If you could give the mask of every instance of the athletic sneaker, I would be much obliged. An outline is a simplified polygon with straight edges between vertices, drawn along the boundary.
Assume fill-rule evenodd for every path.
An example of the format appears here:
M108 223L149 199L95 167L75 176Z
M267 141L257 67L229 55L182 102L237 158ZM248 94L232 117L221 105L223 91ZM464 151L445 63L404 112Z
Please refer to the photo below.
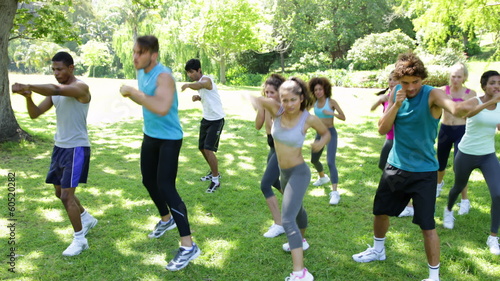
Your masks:
M330 195L330 199L329 204L331 205L335 205L339 203L340 199L340 195L338 191L333 191L328 195Z
M436 198L439 197L441 192L444 185L444 179L441 183L437 184L436 194Z
M218 189L220 186L220 182L218 183L214 183L216 182L211 181L209 186L206 191L206 193L214 193L216 189Z
M443 221L443 227L447 228L448 229L453 229L454 225L454 220L455 220L453 215L453 211L448 211L447 207L446 206L444 210Z
M309 273L307 269L305 268L304 268L302 277L294 275L295 274L291 273L290 276L285 278L285 281L313 281L314 279L313 275Z
M428 278L426 279L421 280L424 281L438 281L433 279Z
M352 257L356 262L360 262L364 263L374 261L380 260L384 260L386 259L385 250L385 246L381 252L376 251L374 247L370 247L370 245L369 244L367 250L364 251L360 253L353 255Z
M83 251L89 248L87 239L85 238L81 239L73 239L72 243L71 243L65 251L63 251L62 255L65 256L73 256L78 255Z
M406 206L405 209L397 216L400 217L413 216L414 214L414 208L412 207Z
M150 233L148 235L149 238L158 238L162 236L167 230L170 230L176 227L176 224L172 216L169 221L167 223L163 224L162 225L161 220L157 223L153 231Z
M193 242L193 248L189 251L182 247L180 247L175 257L170 261L166 267L166 269L172 271L176 271L182 269L188 265L191 260L193 260L198 257L201 253L201 251L197 245Z
M489 247L491 253L496 255L500 255L499 237L493 236L490 235L487 240L487 244Z
M461 215L468 214L470 210L470 201L468 200L462 200L459 205L460 205L459 212L458 210L458 215Z
M326 173L324 177L317 178L319 179L317 180L312 184L315 186L320 186L329 182L330 182L330 179Z
M288 242L284 244L283 245L282 247L284 251L288 252L292 251L290 249L289 243ZM309 245L307 241L305 240L307 239L303 239L302 241L303 243L303 247L302 247L304 251L308 249L309 247Z
M268 228L270 229L262 236L269 238L273 238L278 236L286 232L285 231L283 227L283 226L275 224Z
M90 219L84 220L82 220L82 229L84 233L84 236L86 236L90 229L92 229L98 222L98 220L92 216L90 214Z

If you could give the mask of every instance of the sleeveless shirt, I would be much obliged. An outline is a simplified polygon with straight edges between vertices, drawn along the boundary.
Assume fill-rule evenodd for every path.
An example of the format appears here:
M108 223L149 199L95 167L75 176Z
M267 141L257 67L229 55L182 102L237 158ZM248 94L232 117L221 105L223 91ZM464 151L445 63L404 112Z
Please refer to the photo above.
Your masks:
M222 104L218 90L216 85L213 80L210 76L203 75L199 81L206 77L210 79L212 84L212 88L211 90L203 88L198 90L198 92L201 98L201 102L203 107L203 118L207 120L212 121L219 120L225 117L225 114L223 110Z
M154 138L166 140L178 140L183 138L183 133L178 114L178 100L176 87L174 90L174 96L171 107L167 115L161 116L152 112L143 106L143 115L144 119L143 132L148 136ZM158 76L162 73L167 73L172 76L171 69L159 63L151 70L146 74L143 69L138 70L138 74L137 75L139 90L150 96L154 96L157 86L157 82Z
M388 163L397 168L411 172L424 172L437 171L438 167L434 145L437 135L437 131L439 119L434 118L431 113L428 100L433 87L423 84L418 94L412 98L406 98L403 102L397 113L394 123L394 145L390 152L388 159ZM401 89L401 85L397 85L394 93ZM396 95L393 96L395 101Z

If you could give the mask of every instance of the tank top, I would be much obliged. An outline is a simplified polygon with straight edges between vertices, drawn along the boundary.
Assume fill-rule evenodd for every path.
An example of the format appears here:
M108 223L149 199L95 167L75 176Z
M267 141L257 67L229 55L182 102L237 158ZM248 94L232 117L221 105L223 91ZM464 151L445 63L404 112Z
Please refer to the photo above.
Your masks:
M334 116L325 114L324 115L323 110L335 111L333 110L335 109L330 108L329 99L327 97L324 105L322 108L318 108L318 101L315 102L314 107L314 112L317 117L320 118L326 119L327 118L331 118Z
M143 115L144 119L143 132L148 136L154 138L166 140L178 140L183 138L183 133L178 114L178 100L176 87L174 90L174 96L171 107L167 115L161 116L152 112L143 106ZM139 70L137 75L139 90L150 96L154 96L157 86L157 82L158 76L162 73L168 73L170 76L172 73L171 69L159 63L151 70L146 74L143 69Z
M292 128L283 128L281 125L281 119L283 111L284 111L282 106L278 112L278 116L275 118L271 129L271 133L275 141L283 143L291 147L302 147L303 143L305 139L305 135L304 126L308 116L310 115L308 111L304 110L301 115L299 120L296 125Z
M403 102L397 113L394 123L394 144L389 154L388 163L397 168L411 172L423 172L438 171L438 166L434 145L437 135L437 131L439 119L433 117L430 110L428 100L433 87L424 84L417 95L412 98L406 98ZM401 89L401 85L397 85L394 92L396 92ZM395 101L396 95L393 96Z
M446 94L451 96L450 87L449 85L446 85L445 90ZM453 98L451 99L455 102L460 102L465 101L461 98ZM469 94L471 90L467 88L465 92L465 94Z
M463 137L458 146L459 150L464 153L471 155L477 155L477 156L495 153L495 139L496 127L500 119L500 106L498 103L494 110L484 109L473 117L466 118L466 129ZM480 105L483 103L479 97L476 97Z
M205 77L210 79L212 84L212 88L211 90L203 88L198 90L198 92L201 98L201 102L203 107L203 118L207 120L212 121L219 120L225 117L225 114L223 110L222 104L218 90L216 85L213 80L210 76L203 75L199 81L200 81Z
M62 148L86 147L90 147L87 129L87 118L89 107L89 103L81 103L75 97L59 96L51 96L51 99L56 109L56 132L54 136L55 145Z

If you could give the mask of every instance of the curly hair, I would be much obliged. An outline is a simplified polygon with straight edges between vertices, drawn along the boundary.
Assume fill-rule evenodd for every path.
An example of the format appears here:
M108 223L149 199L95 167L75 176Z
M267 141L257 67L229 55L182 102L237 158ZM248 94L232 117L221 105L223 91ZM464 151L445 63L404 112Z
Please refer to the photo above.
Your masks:
M322 77L316 77L309 80L308 86L311 93L314 93L314 90L315 86L319 84L320 85L323 87L325 96L329 99L332 95L332 85L328 78ZM316 99L315 95L312 95L313 99L316 100Z
M427 78L428 74L426 69L423 63L418 56L411 52L408 53L400 54L397 59L394 71L393 77L398 80L405 76L415 76L420 78L423 80Z
M265 88L268 84L269 85L274 87L276 91L278 91L281 85L286 79L282 76L279 74L271 74L266 80L264 83L262 92L262 96L265 96Z
M305 82L299 78L295 77L291 77L287 80L280 86L279 91L289 91L297 95L302 96L303 96L303 100L301 103L300 110L302 110L309 109L313 103L313 101L311 97L311 94Z

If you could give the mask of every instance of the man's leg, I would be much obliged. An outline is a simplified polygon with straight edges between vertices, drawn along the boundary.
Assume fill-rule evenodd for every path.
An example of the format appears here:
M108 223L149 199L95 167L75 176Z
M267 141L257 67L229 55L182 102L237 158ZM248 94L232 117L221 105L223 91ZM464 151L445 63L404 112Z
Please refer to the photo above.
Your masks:
M390 222L389 221L389 216L385 215L375 215L374 220L373 228L374 232L374 237L377 238L385 238L385 236L388 230Z
M82 224L80 215L84 210L75 194L76 188L63 188L59 185L55 185L56 193L56 197L59 193L60 196L58 196L61 200L65 208L71 223L75 232L78 232L82 230Z
M424 239L424 244L427 258L429 265L433 266L437 266L439 264L440 256L440 241L437 233L435 229L431 229L433 230L422 230L422 232Z
M213 176L217 176L219 175L218 168L218 161L216 157L215 152L207 149L202 149L201 151L205 159L209 165L211 171Z

